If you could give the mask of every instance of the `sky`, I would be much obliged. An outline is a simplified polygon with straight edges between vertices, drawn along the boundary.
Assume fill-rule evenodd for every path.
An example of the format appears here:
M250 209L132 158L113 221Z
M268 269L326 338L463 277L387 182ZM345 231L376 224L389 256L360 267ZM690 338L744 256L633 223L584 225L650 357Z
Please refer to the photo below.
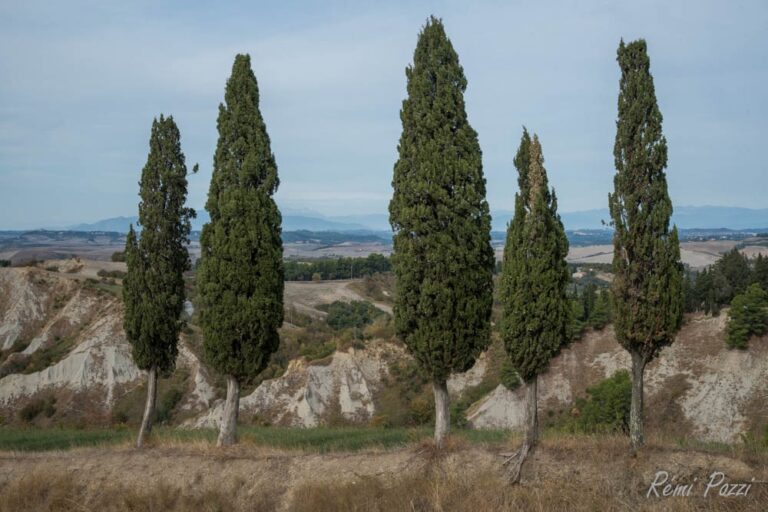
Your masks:
M768 170L764 154L768 125L768 2L663 1L351 2L234 2L92 1L49 2L0 0L0 229L55 227L137 213L138 181L147 156L151 121L158 114L172 115L179 126L189 169L198 162L201 170L189 178L189 205L200 209L205 203L217 137L216 116L235 54L249 52L261 92L261 105L282 180L276 198L284 212L314 211L328 216L387 212L391 182L400 131L399 111L406 92L405 67L411 62L419 31L430 14L442 18L468 79L466 98L468 117L479 136L491 210L511 210L517 186L512 160L524 125L540 136L550 181L557 191L561 212L605 208L611 187L619 70L615 60L618 41L646 38L669 151L668 181L673 204L768 207Z

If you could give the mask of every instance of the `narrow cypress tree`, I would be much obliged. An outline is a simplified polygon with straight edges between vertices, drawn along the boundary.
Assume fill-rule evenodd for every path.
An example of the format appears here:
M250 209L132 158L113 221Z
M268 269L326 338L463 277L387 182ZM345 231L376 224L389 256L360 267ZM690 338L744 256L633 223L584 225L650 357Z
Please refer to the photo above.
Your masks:
M557 211L557 202L554 190L550 192L539 138L535 134L532 140L525 130L515 160L520 191L515 197L515 214L508 227L500 286L500 296L503 308L500 331L510 362L527 385L528 393L527 425L524 443L518 454L507 461L511 464L510 477L513 482L519 481L522 465L529 453L534 450L538 436L537 403L537 376L547 368L550 361L570 339L572 307L568 294L570 274L566 261L568 243L563 226Z
M645 40L639 40L628 44L620 43L617 58L621 71L617 127L614 151L616 170L613 193L609 195L609 204L614 230L614 247L613 268L615 277L612 283L614 322L617 340L630 353L632 360L632 398L630 420L630 438L633 451L643 444L643 377L646 364L658 355L661 349L672 342L681 325L683 304L683 270L676 227L669 228L672 206L668 193L665 172L667 161L667 144L662 132L662 116L657 104Z
M399 158L394 168L393 195L389 208L394 235L393 269L397 278L397 289L394 309L396 330L425 373L433 382L436 409L435 439L437 446L442 446L449 429L449 400L446 383L450 373L467 371L490 342L490 318L492 303L494 256L490 241L490 217L477 135L467 120L463 95L467 82L457 56L440 20L431 17L421 31L414 55L414 64L406 69L408 97L403 101L401 116L403 129L399 144Z
M218 126L219 136L206 208L212 221L204 226L201 236L201 261L198 278L201 307L200 318L204 336L204 350L208 361L216 370L227 376L227 395L218 441L219 446L233 444L237 441L236 427L239 404L240 384L256 377L266 366L272 353L277 350L279 343L278 329L283 322L283 256L281 236L281 216L273 197L279 184L277 168L264 121L259 110L259 89L247 55L237 55L225 90L225 103L219 106Z
M148 394L143 418L136 445L140 447L151 430L155 407L158 375L168 376L175 367L178 337L182 324L180 317L185 299L183 273L191 266L186 246L189 242L190 221L195 215L194 210L185 207L187 192L187 170L180 144L180 133L172 117L161 117L153 121L147 162L142 171L140 186L139 223L142 229L139 240L132 225L126 241L127 274L123 282L124 316L124 327L127 337L133 348L133 359L139 368L148 371Z

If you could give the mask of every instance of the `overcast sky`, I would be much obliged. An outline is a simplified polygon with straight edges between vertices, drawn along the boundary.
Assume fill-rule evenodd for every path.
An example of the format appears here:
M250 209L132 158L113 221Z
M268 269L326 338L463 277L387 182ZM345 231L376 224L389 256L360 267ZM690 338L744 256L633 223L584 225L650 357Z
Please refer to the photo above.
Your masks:
M0 228L59 226L136 213L139 173L146 159L151 120L160 113L173 115L179 125L189 167L199 161L200 173L190 178L190 205L200 208L205 203L216 140L216 115L235 53L249 52L261 92L261 104L282 180L276 199L285 210L312 210L331 215L385 212L391 191L391 177L400 130L399 111L405 92L405 68L411 61L418 33L430 13L442 18L468 78L466 97L469 119L479 135L491 209L511 209L517 182L512 162L523 124L540 135L551 183L556 187L562 212L605 207L614 172L612 155L619 73L614 57L620 39L646 38L669 147L669 190L675 204L768 207L768 170L764 151L768 140L768 2L663 1L481 2L198 2L49 2L0 0Z

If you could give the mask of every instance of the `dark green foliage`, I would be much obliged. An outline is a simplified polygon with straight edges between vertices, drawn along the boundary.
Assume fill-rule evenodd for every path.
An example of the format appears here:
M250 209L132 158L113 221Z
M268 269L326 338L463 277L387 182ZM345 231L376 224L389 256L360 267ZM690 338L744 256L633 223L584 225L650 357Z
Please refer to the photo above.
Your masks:
M308 261L290 260L285 261L285 281L311 281L315 273L319 274L322 280L327 280L357 278L368 276L382 272L389 272L391 268L390 259L382 254L371 254L365 258L316 259Z
M10 267L11 266L11 262L10 260L0 259L0 268L6 267Z
M501 382L507 389L514 390L518 388L522 382L519 374L512 364L512 362L507 358L505 358L501 366L500 376Z
M385 314L370 303L365 301L355 301L349 302L335 301L323 309L327 312L326 321L333 329L340 330L348 328L361 329L367 325L371 324L375 318Z
M185 297L183 273L191 267L186 246L189 242L190 220L196 213L185 206L187 191L187 170L180 144L180 133L172 117L161 117L153 121L147 162L142 171L140 186L139 222L142 236L138 240L132 225L127 236L125 256L127 265L127 274L123 281L123 298L125 306L124 327L127 337L133 348L133 357L138 367L145 370L155 365L162 376L173 371L177 354L177 339L182 326L180 318Z
M104 278L122 279L126 277L126 272L121 271L117 270L108 271L104 269L100 269L97 273L98 276Z
M115 251L111 256L111 261L114 262L125 262L126 258L125 251Z
M688 272L684 283L686 311L702 311L707 314L718 315L720 308L729 304L737 294L744 292L750 283L758 283L763 289L768 290L768 259L759 254L754 260L750 260L735 247L714 264L698 273Z
M218 126L219 136L206 208L212 221L204 226L200 237L201 257L197 281L200 307L200 321L204 335L205 357L217 371L242 381L255 378L268 364L270 356L279 346L278 329L283 321L283 268L280 212L272 197L279 184L277 168L264 121L259 110L259 93L248 55L237 55L226 87L225 102L219 106Z
M761 286L763 290L768 291L768 257L765 257L761 254L758 255L754 262L752 277L752 282Z
M490 342L490 318L492 305L494 256L490 241L490 217L477 135L467 120L463 95L467 84L462 68L440 20L430 18L420 34L412 65L406 69L408 97L403 101L401 115L403 129L398 148L399 157L394 169L393 185L394 191L389 207L390 219L394 232L394 252L391 263L398 279L394 309L396 331L432 380L443 381L453 372L467 371Z
M510 361L523 380L527 382L534 378L546 368L549 362L570 339L572 306L568 298L568 286L571 274L565 259L568 252L568 243L563 226L557 211L557 201L554 191L549 189L541 146L536 135L532 140L525 130L515 160L520 191L515 198L515 214L508 228L500 286L500 296L503 310L500 331Z
M589 325L596 330L602 330L606 325L612 321L611 313L610 296L609 292L606 290L602 290L597 295L589 320Z
M176 407L181 401L183 397L183 390L177 387L172 387L159 397L158 404L155 414L155 423L166 423L172 418L173 412Z
M596 385L587 389L588 399L577 399L576 404L577 416L569 425L571 430L590 433L599 432L627 432L629 428L629 422L631 398L631 382L629 372L623 370L617 372L611 377L602 381Z
M578 298L571 297L570 301L571 307L571 320L569 332L569 340L575 340L580 339L583 335L587 327L587 323L584 318L584 310L582 301Z
M768 293L757 284L752 284L745 291L734 298L731 304L727 329L726 345L730 348L736 348L743 349L747 348L749 339L753 336L758 336L768 332Z
M614 192L609 195L609 204L614 230L614 279L612 283L614 322L617 340L630 352L639 354L645 361L653 359L662 347L671 343L682 322L683 298L682 291L683 277L677 229L668 229L673 207L667 192L667 183L664 170L667 164L667 144L662 132L662 116L657 104L645 40L639 40L628 44L620 43L617 59L621 70L617 128L614 151L616 172L614 179Z
M751 280L751 272L748 258L735 248L723 255L721 259L716 263L716 267L728 283L730 290L730 295L725 298L725 302L730 302L734 296L745 291Z
M305 357L308 361L312 361L324 359L332 355L336 351L337 347L336 343L333 340L320 343L316 343L302 347L298 355Z

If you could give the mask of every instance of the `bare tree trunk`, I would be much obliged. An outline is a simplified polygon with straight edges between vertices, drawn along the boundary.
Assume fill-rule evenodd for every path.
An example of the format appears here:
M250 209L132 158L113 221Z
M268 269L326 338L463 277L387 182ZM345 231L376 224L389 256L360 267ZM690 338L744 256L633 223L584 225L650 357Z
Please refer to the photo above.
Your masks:
M154 365L149 369L148 376L148 383L147 396L144 413L136 444L137 449L143 446L146 437L150 434L152 426L152 422L155 410L157 391L157 369Z
M447 384L445 380L434 381L433 384L435 403L435 428L434 437L436 448L442 448L450 428L450 422L449 397L447 388Z
M505 463L511 464L509 470L509 479L511 483L519 483L523 465L528 457L533 454L538 440L537 390L537 383L538 377L536 376L528 383L527 394L526 429L523 444L519 451L511 456Z
M630 445L633 452L640 448L644 443L644 439L643 432L644 428L643 423L643 404L644 400L643 379L646 362L645 358L637 352L631 352L632 362L632 390L630 416Z
M227 394L217 444L217 446L229 446L237 443L237 422L239 407L239 395L240 389L238 380L233 376L229 375L227 383Z

